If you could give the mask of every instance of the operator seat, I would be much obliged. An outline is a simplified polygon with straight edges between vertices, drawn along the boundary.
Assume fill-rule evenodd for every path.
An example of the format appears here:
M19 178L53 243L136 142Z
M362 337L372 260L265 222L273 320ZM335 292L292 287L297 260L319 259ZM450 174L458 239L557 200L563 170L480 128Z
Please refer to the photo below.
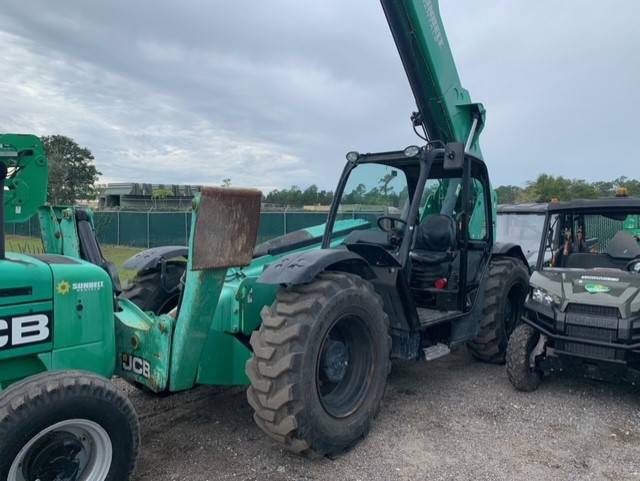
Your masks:
M434 290L436 280L443 279L450 280L453 261L457 254L456 226L455 222L451 217L440 214L434 214L422 221L417 227L414 247L410 254L411 265L410 278L410 287L414 298L418 304L427 307L432 307L436 300Z
M433 265L453 260L456 243L456 225L454 221L451 217L441 214L435 214L430 216L418 225L414 247L410 255L411 259L422 264Z
M118 295L121 291L121 286L118 272L115 264L105 259L102 252L93 227L90 222L89 217L86 211L78 209L76 212L76 221L78 233L81 257L85 260L94 264L104 269L110 276L115 294Z

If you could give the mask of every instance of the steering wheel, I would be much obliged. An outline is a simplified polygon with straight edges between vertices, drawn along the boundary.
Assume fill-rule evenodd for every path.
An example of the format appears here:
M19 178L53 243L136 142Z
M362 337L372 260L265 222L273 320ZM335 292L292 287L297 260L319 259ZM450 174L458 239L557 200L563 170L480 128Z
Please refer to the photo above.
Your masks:
M640 274L640 258L636 258L628 262L626 266L626 270L632 272Z
M382 221L386 220L390 220L391 224L395 224L397 222L406 225L407 223L406 221L400 218L388 216L381 216L377 218L377 224L380 229L384 232L390 232L394 229L392 227L388 229L382 224Z

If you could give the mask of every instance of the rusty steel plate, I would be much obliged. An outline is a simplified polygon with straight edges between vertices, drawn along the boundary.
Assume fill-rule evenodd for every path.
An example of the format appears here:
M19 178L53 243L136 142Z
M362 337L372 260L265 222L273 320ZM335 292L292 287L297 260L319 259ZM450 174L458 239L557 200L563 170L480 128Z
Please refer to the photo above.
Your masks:
M261 191L253 189L211 187L202 188L198 211L193 250L192 270L198 270L222 268L247 265L251 262L256 242L260 215Z

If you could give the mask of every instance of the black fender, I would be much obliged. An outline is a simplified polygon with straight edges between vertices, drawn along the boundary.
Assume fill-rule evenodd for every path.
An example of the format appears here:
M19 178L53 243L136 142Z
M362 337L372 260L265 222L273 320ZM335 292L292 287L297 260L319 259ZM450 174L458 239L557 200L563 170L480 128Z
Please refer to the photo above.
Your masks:
M162 246L144 250L129 258L123 265L124 268L128 270L140 271L154 268L168 260L181 257L186 259L188 257L189 249L185 246Z
M256 282L265 284L288 285L298 285L312 282L318 274L329 269L355 273L366 279L373 279L375 275L369 264L361 256L346 249L318 249L314 250L285 256L269 265L263 272Z
M496 256L511 257L521 259L531 274L531 268L527 259L523 252L521 247L517 244L513 243L495 243L492 252L492 256Z

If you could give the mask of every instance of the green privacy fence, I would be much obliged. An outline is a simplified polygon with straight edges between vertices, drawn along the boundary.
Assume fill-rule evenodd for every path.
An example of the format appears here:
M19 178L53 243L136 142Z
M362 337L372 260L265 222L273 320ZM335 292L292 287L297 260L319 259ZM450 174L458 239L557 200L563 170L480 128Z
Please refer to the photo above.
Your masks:
M597 215L585 216L585 229L586 239L597 239L597 244L599 252L604 252L608 246L609 242L616 234L618 232L623 229L623 221L609 218Z
M166 245L186 245L191 222L191 212L154 212L98 211L94 213L96 229L100 242L104 244L120 245L145 248ZM262 242L284 234L308 227L324 223L328 214L321 212L266 212L261 214L258 236L258 242ZM39 236L39 222L35 215L29 222L17 224L6 224L5 231L7 235ZM381 213L368 212L363 214L359 213L342 213L337 218L365 218L374 222Z

